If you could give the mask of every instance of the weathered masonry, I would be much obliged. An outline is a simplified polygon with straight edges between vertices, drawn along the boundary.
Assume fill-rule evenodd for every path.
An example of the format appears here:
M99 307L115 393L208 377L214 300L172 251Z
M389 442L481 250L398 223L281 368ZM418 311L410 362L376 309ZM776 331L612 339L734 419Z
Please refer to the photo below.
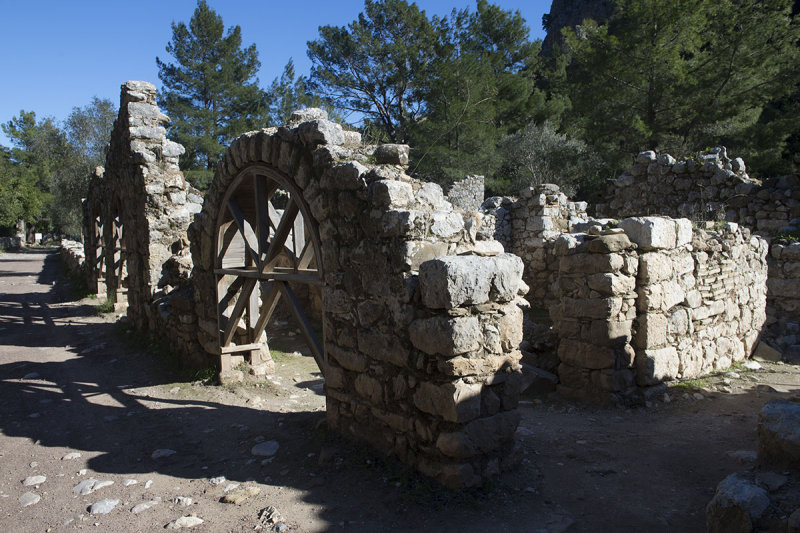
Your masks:
M519 362L523 314L517 304L526 287L521 280L522 262L495 241L478 237L476 220L453 208L437 185L418 182L405 174L409 147L397 145L363 146L359 135L329 121L324 111L311 109L295 113L290 125L248 133L234 141L218 166L211 187L202 201L176 168L182 148L164 137L167 119L154 104L155 87L145 82L128 82L122 86L121 105L104 171L94 176L86 203L86 268L91 283L120 306L127 304L128 317L136 327L166 333L175 351L195 360L212 357L219 361L222 379L241 379L243 372L268 373L271 362L264 330L280 301L291 311L325 377L328 423L340 432L369 443L453 487L472 486L500 472L511 451L518 417L515 410L524 379ZM319 323L307 302L320 293Z
M85 204L84 267L90 286L126 310L133 326L161 335L188 361L218 364L222 382L273 372L268 331L277 313L287 313L301 331L325 379L328 424L336 430L395 456L451 487L475 486L512 463L518 396L533 376L547 375L566 394L604 400L628 398L665 380L703 375L750 356L765 326L780 325L784 333L796 322L797 300L786 295L798 276L796 245L773 245L770 251L770 297L767 293L767 243L746 226L765 218L758 210L738 208L739 223L700 224L653 214L634 202L646 191L609 201L622 220L588 218L586 202L572 202L552 184L525 189L518 198L491 198L476 212L483 179L474 175L451 189L449 202L439 185L417 181L406 174L409 147L402 145L367 146L317 108L296 111L288 125L249 132L234 140L217 167L205 198L187 184L176 163L184 148L166 138L166 118L155 104L155 86L142 81L123 84L121 103L105 166L93 175ZM744 180L744 163L715 155L697 169L656 154L641 154L636 167L617 181L631 186L664 178L681 191L684 170L710 182L698 198L704 200L721 179ZM554 324L546 335L553 348L547 357L528 357L540 329L526 322L523 340L523 308L546 309ZM687 203L663 190L669 216L684 216ZM794 209L793 204L757 189L756 197L767 205ZM797 340L783 333L784 343L795 346ZM760 232L775 224L755 223ZM81 254L66 252L78 264Z

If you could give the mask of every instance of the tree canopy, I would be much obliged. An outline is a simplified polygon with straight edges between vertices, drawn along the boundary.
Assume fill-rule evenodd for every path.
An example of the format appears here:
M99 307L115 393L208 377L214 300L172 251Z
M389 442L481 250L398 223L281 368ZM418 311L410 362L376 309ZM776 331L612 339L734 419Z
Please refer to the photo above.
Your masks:
M169 135L187 149L181 163L184 168L212 168L229 143L237 136L263 122L268 110L263 91L259 88L256 73L260 65L255 45L243 48L240 26L234 26L225 31L222 19L204 0L200 0L188 24L172 22L172 38L165 49L175 61L169 62L156 58L160 79L163 85L158 104L165 110L172 120Z

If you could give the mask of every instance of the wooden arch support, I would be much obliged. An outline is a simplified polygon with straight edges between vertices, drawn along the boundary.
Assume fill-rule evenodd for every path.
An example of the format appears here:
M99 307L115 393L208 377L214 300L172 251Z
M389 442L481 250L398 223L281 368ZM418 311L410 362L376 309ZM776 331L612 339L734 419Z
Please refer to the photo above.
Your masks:
M217 214L214 249L214 258L220 363L222 371L231 370L231 355L246 354L252 364L264 343L262 339L266 326L282 297L295 318L320 370L324 370L324 343L318 338L293 289L292 284L323 286L322 256L317 225L300 190L291 179L271 166L261 163L251 163L238 172L227 189Z

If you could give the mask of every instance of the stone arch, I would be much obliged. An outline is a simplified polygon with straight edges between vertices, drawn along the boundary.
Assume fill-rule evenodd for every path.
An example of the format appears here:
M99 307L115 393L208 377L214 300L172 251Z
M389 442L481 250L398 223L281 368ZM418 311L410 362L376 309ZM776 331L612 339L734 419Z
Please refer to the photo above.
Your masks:
M95 293L99 299L106 299L106 246L104 230L105 220L105 211L104 202L105 190L103 181L104 167L97 167L90 178L88 193L83 205L83 216L84 249L87 286L89 291Z
M226 190L217 214L214 248L214 272L216 284L217 314L220 343L221 367L224 372L232 369L231 354L245 353L252 368L264 364L269 356L263 336L267 324L281 298L285 300L303 334L320 370L324 372L324 339L319 339L295 293L292 285L319 286L324 285L321 247L316 221L295 179L272 166L259 161L245 162ZM246 319L240 341L232 344L242 318ZM280 210L277 200L283 200Z
M515 299L523 290L520 258L504 253L499 242L477 239L476 219L453 208L438 185L416 181L405 173L409 147L397 145L369 146L360 144L360 135L344 131L321 110L309 109L294 113L289 125L247 133L234 140L218 165L201 210L190 229L194 269L192 275L198 319L198 340L205 350L219 357L223 379L241 379L224 352L225 320L219 321L219 255L227 233L241 239L241 270L258 268L266 260L257 239L269 232L252 228L265 222L253 213L238 218L249 221L251 232L230 212L230 199L244 181L259 173L280 177L297 190L319 232L324 337L323 364L328 426L354 439L367 442L452 487L472 486L499 472L513 447L513 435L519 417L515 410L524 379L519 366L522 316ZM245 297L239 305L242 316L258 302ZM246 349L257 348L261 339L253 338L243 340ZM247 201L255 212L255 184ZM270 306L269 298L261 298L261 306Z

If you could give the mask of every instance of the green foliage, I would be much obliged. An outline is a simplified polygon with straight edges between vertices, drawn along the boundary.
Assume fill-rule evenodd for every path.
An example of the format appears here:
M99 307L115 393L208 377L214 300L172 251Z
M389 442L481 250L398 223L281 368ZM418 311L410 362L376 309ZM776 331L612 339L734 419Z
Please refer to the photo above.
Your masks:
M579 134L599 152L604 152L610 167L621 168L629 164L631 155L641 150L655 148L678 154L699 145L717 145L726 141L729 149L735 148L738 140L747 138L765 105L783 96L795 86L798 78L798 25L790 16L791 1L707 0L615 0L615 13L606 26L587 19L577 30L563 29L564 45L556 61L561 69L553 72L554 85L570 98L572 107L566 118L567 130ZM778 144L786 129L778 127L769 143Z
M23 111L1 127L11 141L14 147L5 153L0 174L0 198L5 200L0 208L0 226L12 226L11 220L21 218L43 230L52 229L74 236L80 235L82 220L81 199L86 196L89 178L93 168L104 163L105 150L116 113L111 101L94 98L92 102L83 108L74 107L62 129L51 118L37 119L35 113Z
M224 32L223 19L202 0L200 0L188 25L182 22L172 24L172 38L166 49L176 62L166 62L156 58L163 89L158 103L171 118L170 135L187 149L180 163L185 168L212 168L231 141L240 134L264 123L267 112L267 104L264 93L257 85L256 73L260 65L255 45L242 49L241 27L235 26Z
M308 107L318 107L326 109L330 119L339 122L343 122L342 118L331 103L322 99L312 91L307 77L303 76L296 77L293 59L290 58L285 66L282 75L274 79L266 92L266 100L269 104L268 124L276 126L284 124L288 122L293 111Z
M203 192L207 191L213 179L214 171L209 169L188 169L183 171L184 176L189 183L194 187Z
M509 189L505 193L515 194L524 187L546 183L556 184L568 195L575 195L579 186L594 182L599 162L598 156L582 141L557 132L552 123L548 122L538 125L532 122L516 133L505 138L500 145L505 163L501 175L510 179Z
M416 5L400 0L367 0L364 13L346 27L320 27L320 39L309 43L309 56L313 62L311 79L315 87L339 108L363 114L362 132L367 142L403 142L412 145L412 173L445 184L469 174L481 173L490 177L500 166L503 158L496 148L503 137L516 131L532 120L557 119L564 105L562 100L554 99L538 87L540 76L539 42L529 42L527 25L518 12L506 11L483 0L477 2L475 11L455 10L447 17L430 19Z
M311 74L312 87L342 110L363 114L367 123L378 126L387 139L393 142L407 142L409 138L409 126L424 115L424 103L420 93L419 76L433 56L435 38L432 24L416 4L409 5L405 0L366 0L364 12L346 27L325 26L319 27L320 39L308 42L308 54L313 63Z

